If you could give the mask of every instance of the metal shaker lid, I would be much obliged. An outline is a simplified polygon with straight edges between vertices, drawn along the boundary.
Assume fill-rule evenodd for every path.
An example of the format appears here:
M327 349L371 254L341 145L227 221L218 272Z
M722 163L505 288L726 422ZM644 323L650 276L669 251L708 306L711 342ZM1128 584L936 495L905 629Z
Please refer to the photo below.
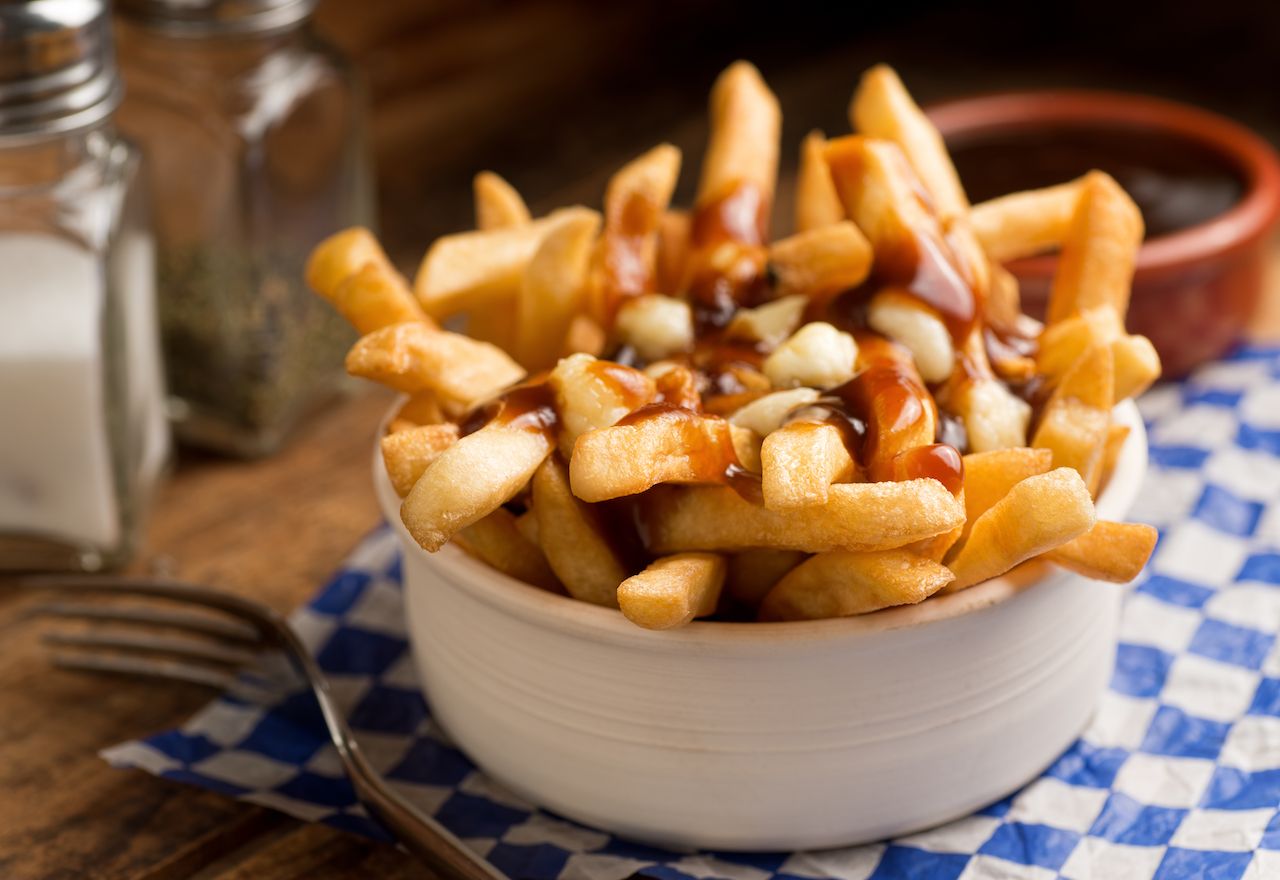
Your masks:
M262 33L284 29L302 22L314 11L317 0L118 0L118 10L130 20L146 27L162 31L170 35L198 37L212 35Z
M97 123L109 115L118 105L122 90L115 66L107 0L29 0L25 2L0 2L0 139L38 137L77 129Z

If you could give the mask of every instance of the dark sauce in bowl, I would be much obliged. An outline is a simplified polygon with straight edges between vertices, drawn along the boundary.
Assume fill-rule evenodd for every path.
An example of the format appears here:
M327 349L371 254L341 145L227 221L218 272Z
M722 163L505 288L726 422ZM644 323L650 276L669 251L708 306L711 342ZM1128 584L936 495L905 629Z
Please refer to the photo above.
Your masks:
M1149 239L1186 229L1217 217L1238 203L1248 187L1236 163L1201 143L1174 137L1168 132L1135 127L1058 124L1025 131L971 132L950 136L946 141L970 199L974 204L1009 193L1067 182L1095 168L1111 174L1140 207Z

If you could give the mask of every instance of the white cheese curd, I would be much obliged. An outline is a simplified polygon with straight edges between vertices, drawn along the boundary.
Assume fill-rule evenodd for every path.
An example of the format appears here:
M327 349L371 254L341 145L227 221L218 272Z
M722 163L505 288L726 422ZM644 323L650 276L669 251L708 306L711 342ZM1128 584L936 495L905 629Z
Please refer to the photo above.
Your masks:
M692 311L688 303L681 300L656 294L647 294L626 301L619 310L615 326L619 339L633 347L644 360L656 360L690 350L694 343L694 328Z
M852 336L825 322L813 322L803 326L784 342L764 361L763 371L775 387L782 388L805 386L822 389L834 387L848 381L855 373L857 346Z

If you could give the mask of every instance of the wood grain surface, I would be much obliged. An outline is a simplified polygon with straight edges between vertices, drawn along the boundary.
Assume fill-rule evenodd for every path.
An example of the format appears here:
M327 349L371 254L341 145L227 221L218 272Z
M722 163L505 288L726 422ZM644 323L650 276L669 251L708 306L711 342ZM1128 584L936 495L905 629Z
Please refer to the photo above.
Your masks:
M532 195L536 209L573 201L597 202L608 174L624 159L665 138L697 154L705 137L701 115L706 82L657 81L615 84L630 97L619 108L591 99L591 136L562 132L531 150L527 122L548 90L593 76L607 66L609 50L624 34L631 48L649 45L663 33L653 22L618 11L585 19L575 3L543 0L508 7L497 25L463 14L456 2L358 3L359 15L345 14L329 2L320 19L363 59L376 96L374 131L383 165L382 188L393 195L383 219L401 262L414 261L430 235L467 222L465 195L477 145L506 138L503 170ZM202 688L51 671L38 641L42 626L26 618L34 600L0 583L0 879L123 878L127 880L270 880L425 876L421 869L399 851L134 771L113 771L95 755L108 745L178 724L212 696ZM287 450L272 459L246 463L185 454L157 501L137 570L151 569L252 595L284 611L311 595L378 517L369 479L373 430L389 400L380 392L364 392L333 405L307 424ZM793 144L811 124L839 127L851 78L879 48L865 45L856 52L817 57L771 76L788 110L786 138ZM1257 336L1280 340L1280 287L1273 283L1253 328ZM436 151L430 163L413 160L418 151ZM477 60L496 55L508 63L488 66ZM525 121L517 132L503 126L515 117ZM451 182L447 191L431 181L445 174ZM414 51L388 51L399 40ZM625 4L591 6L621 10Z

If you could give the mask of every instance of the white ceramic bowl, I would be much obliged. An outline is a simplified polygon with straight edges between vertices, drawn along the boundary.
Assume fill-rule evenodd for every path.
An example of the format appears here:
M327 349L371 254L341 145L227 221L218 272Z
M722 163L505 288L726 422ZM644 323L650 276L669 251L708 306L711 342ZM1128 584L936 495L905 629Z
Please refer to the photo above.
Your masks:
M1048 766L1083 729L1111 673L1122 589L1056 570L1033 582L1008 576L923 603L848 619L769 624L696 622L677 631L653 632L635 627L617 612L548 593L503 576L450 545L433 556L420 549L400 524L398 500L375 455L375 479L383 511L402 539L408 624L420 673L438 722L484 771L518 794L566 817L643 842L733 850L786 850L851 844L910 833L969 813L1021 787ZM1114 476L1098 504L1101 517L1123 519L1138 489L1146 464L1146 434L1133 404L1125 403L1116 416L1132 429Z

